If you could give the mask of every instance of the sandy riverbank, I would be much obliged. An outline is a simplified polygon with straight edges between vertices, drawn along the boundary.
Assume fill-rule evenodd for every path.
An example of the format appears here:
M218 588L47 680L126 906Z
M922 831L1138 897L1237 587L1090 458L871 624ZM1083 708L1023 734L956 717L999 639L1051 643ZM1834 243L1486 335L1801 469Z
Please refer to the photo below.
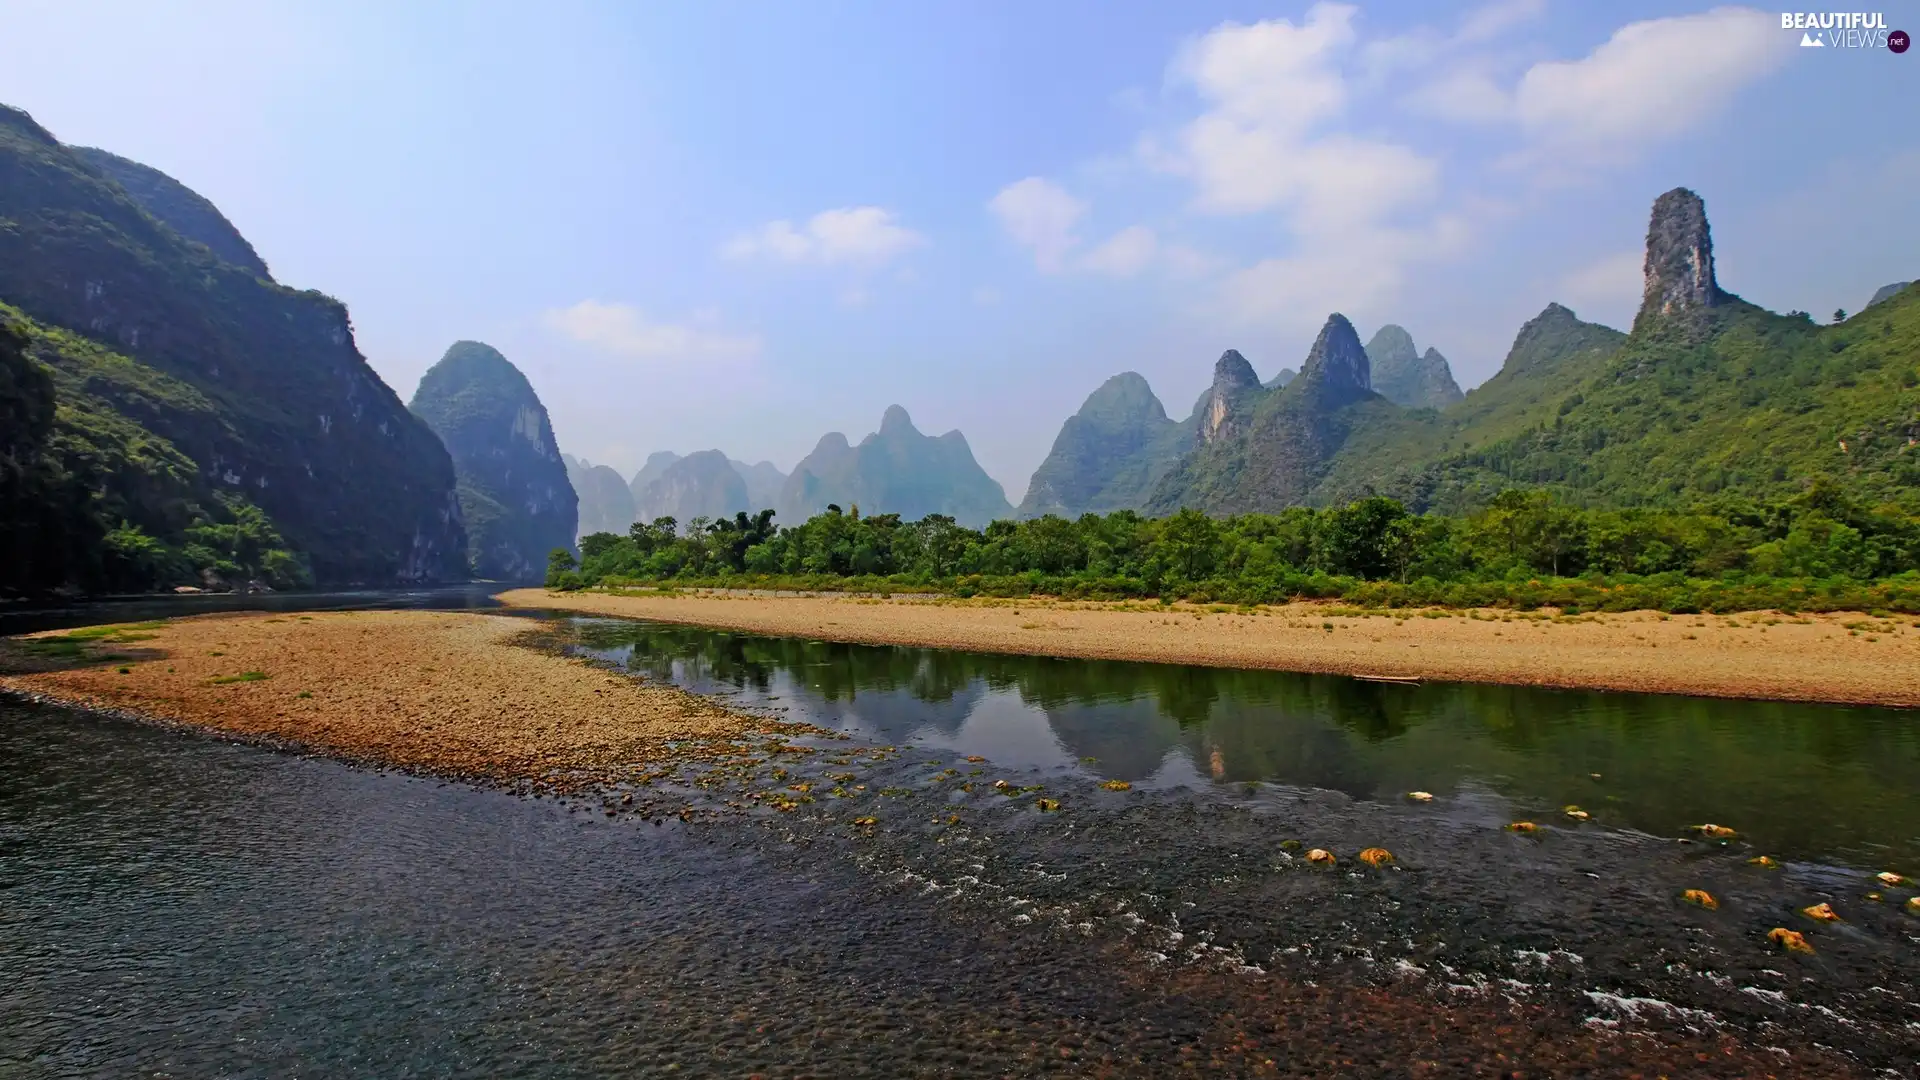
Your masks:
M555 654L513 643L530 628L524 619L466 613L383 611L301 615L233 614L179 619L76 640L58 631L0 643L1 688L86 707L119 710L253 738L292 741L326 753L435 773L504 779L666 758L670 740L727 740L770 725L674 688L650 685Z
M1876 618L1857 613L1798 616L1758 613L1722 616L1640 612L1562 617L1495 610L1367 616L1337 605L1297 604L1243 611L1203 606L1069 602L705 594L656 595L519 589L500 594L507 605L641 618L829 640L1070 657L1113 659L1428 679L1765 699L1920 706L1920 627L1912 616Z

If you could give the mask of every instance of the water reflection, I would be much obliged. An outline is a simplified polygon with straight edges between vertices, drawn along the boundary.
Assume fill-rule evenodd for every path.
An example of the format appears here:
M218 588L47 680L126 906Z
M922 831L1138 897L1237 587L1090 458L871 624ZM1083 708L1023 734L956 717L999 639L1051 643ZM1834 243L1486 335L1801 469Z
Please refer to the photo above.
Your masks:
M1360 799L1396 798L1414 788L1444 796L1497 791L1519 812L1547 815L1577 803L1606 825L1669 835L1702 821L1727 822L1776 855L1920 867L1920 716L1908 711L1464 684L1391 685L1333 676L852 645L628 621L579 620L594 650L639 672L703 690L743 690L792 708L793 716L895 743L917 740L986 756L1001 765L1077 767L1138 784L1265 781L1332 790Z

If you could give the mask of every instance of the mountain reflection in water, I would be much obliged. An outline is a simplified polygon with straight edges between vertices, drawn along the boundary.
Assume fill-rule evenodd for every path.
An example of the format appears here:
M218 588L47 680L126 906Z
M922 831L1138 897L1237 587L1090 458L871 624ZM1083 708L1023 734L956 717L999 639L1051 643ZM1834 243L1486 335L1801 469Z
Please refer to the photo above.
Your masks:
M1004 767L1075 768L1142 786L1264 782L1337 791L1356 799L1392 799L1410 790L1505 800L1497 811L1538 816L1581 805L1601 824L1669 835L1704 821L1731 823L1755 844L1778 855L1920 870L1920 716L1901 710L1465 684L1394 685L1323 675L832 643L636 621L575 618L592 654L705 693L729 691L791 709L788 715L890 744L916 742L979 754Z

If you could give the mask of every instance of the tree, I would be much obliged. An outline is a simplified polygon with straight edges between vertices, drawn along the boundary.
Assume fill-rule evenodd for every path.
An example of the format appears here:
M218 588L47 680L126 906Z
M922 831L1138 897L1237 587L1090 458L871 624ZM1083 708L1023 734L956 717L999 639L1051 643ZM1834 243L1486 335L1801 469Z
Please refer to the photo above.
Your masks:
M1831 320L1835 325L1846 321L1847 315L1844 309L1836 309Z

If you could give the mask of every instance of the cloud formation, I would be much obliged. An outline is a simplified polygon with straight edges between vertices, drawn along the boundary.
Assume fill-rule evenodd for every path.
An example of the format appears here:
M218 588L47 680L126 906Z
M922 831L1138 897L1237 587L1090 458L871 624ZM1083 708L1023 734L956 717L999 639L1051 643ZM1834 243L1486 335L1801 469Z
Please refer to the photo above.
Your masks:
M543 314L543 323L568 339L606 353L644 360L689 364L747 361L759 356L763 344L757 335L728 333L719 328L717 316L712 313L697 313L685 323L654 322L633 305L585 300L566 308L549 310Z
M731 259L836 265L880 266L927 242L922 235L899 224L893 212L873 205L820 211L800 227L787 220L777 220L727 241L721 253Z
M1067 255L1078 242L1075 228L1088 209L1087 204L1076 198L1059 185L1042 177L1032 176L1006 186L989 201L988 208L1015 242L1031 250L1037 267L1044 272L1057 272L1065 267Z
M1776 16L1749 8L1720 7L1701 14L1646 20L1625 25L1583 59L1536 63L1521 77L1513 95L1514 116L1536 143L1560 152L1595 157L1631 150L1686 132L1721 112L1743 89L1784 62L1798 41L1780 33Z
M1084 270L1119 277L1131 277L1146 269L1158 252L1158 239L1153 229L1144 226L1136 225L1122 230L1100 245L1085 253L1078 261L1078 266Z

